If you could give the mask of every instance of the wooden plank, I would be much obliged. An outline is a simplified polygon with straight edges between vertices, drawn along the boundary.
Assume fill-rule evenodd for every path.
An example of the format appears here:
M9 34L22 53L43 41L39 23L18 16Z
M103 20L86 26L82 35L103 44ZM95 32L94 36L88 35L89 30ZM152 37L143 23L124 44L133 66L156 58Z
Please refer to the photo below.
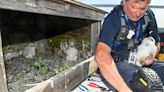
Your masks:
M92 23L91 26L91 46L92 54L96 53L95 52L95 48L97 44L100 31L101 31L101 22L103 21L99 21L99 22Z
M2 49L2 44L1 31L0 32L0 92L8 92L7 87L6 76L4 62Z
M97 9L90 6L90 7L84 4L70 0L0 0L0 9L14 10L19 11L35 13L43 14L54 15L68 17L79 18L93 20L102 20L104 17L105 11L100 11L100 9Z
M69 92L85 79L86 77L94 72L95 72L98 67L94 60L94 56L84 61L69 69L53 77L52 77L49 79L43 82L42 82L35 86L30 89L29 89L24 92Z

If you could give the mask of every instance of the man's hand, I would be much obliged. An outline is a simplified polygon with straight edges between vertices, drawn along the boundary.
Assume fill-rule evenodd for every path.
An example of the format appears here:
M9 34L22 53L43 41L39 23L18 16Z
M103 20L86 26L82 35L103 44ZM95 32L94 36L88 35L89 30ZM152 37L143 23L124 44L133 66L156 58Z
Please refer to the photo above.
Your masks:
M153 54L148 55L150 56L144 57L142 58L140 62L142 65L149 65L153 63L154 62L154 58Z
M149 65L153 63L155 57L157 52L158 52L158 49L155 43L155 39L152 37L147 37L143 39L141 44L137 47L137 60L143 65Z
M128 87L126 83L119 73L116 65L114 61L113 60L112 56L110 55L111 53L111 48L106 44L102 42L99 42L96 48L95 59L99 67L101 73L106 80L108 82L117 90L119 91L117 92L132 92L129 87Z

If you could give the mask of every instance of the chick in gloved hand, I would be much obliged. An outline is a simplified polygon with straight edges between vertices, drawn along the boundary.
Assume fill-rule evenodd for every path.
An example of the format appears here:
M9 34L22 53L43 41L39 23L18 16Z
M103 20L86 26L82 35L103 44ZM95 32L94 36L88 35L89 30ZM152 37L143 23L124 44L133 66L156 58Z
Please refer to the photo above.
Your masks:
M136 57L137 61L136 59L136 65L140 67L144 65L149 65L153 63L157 50L157 48L155 44L155 41L153 37L146 37L148 38L144 38L142 42L138 47L137 50Z

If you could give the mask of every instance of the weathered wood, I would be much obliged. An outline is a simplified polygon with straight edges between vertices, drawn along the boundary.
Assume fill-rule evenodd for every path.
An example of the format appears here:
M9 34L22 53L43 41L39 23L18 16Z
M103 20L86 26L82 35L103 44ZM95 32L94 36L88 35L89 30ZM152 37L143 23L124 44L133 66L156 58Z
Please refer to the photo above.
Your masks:
M3 58L2 45L1 30L0 32L0 92L8 92L7 87L6 77L5 70L4 62Z
M28 18L29 21L24 21L23 23L27 24L31 24L30 27L32 27L33 22L29 22L31 21L29 19L33 20L34 19L36 20L38 25L44 25L49 26L46 28L50 28L52 29L54 28L48 24L53 24L54 27L58 26L58 24L61 24L65 26L67 25L66 29L62 29L64 30L72 28L74 29L85 26L89 25L92 23L96 23L92 25L92 38L90 39L94 40L97 36L93 36L98 31L100 31L100 23L104 17L104 15L106 12L91 6L72 0L0 0L0 7L1 19L8 14L8 16L14 16L9 14L15 14L15 17L12 18L16 18L18 14L23 16L19 19ZM89 75L94 72L97 68L97 66L94 61L94 57L90 57L92 58L86 60L79 64L53 77L46 81L40 83L36 86L26 91L27 92L65 92L69 91L79 84L81 82ZM0 88L0 92L8 92L7 87L6 79L4 62L3 58L2 45L1 36L0 38ZM13 26L3 25L4 21L6 21L5 19L1 24L5 30L13 29L13 27L16 28L18 27L23 29L25 28L21 26L23 24L18 22L17 27ZM33 16L33 14L35 15L36 14L47 15L50 17L44 16L38 18L38 16ZM91 43L93 45L90 47L94 47L97 41L95 41ZM47 30L47 29L43 27L39 27L41 31L42 30ZM29 13L29 15L27 15L23 12ZM53 17L48 15L54 15L52 16L56 18L52 18ZM55 24L54 21L59 21ZM17 13L17 11L20 12L22 13ZM65 20L63 21L61 22L60 20ZM74 28L71 26L76 26ZM67 18L67 22L65 19ZM49 20L51 19L51 23ZM13 24L15 24L16 25L14 21ZM42 24L38 24L38 22L40 23ZM44 21L47 20L46 22Z
M101 29L101 21L93 23L91 25L91 46L92 54L96 53L95 52L95 47L98 41L99 34Z
M69 92L85 79L87 76L92 74L97 69L97 65L94 60L94 56L84 61L69 69L49 79L45 81L40 83L36 86L35 86L32 88L25 91L26 92Z
M73 0L74 1L70 0L0 0L0 9L6 9L19 11L28 12L43 14L54 15L67 17L71 17L84 19L97 20L102 20L104 17L104 15L106 12L96 8L92 6L87 5Z

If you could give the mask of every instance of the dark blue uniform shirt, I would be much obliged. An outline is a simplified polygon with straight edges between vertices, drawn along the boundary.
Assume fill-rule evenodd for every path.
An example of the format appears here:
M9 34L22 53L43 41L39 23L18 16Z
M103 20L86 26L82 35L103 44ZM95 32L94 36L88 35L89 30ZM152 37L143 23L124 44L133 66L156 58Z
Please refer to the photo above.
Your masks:
M102 42L106 44L111 48L112 48L113 50L114 46L113 44L117 35L120 31L121 27L121 19L120 12L113 10L109 13L111 14L108 14L104 20L102 29L100 33L99 40L99 42ZM128 46L128 39L124 39L126 40L121 41L121 46L118 48L113 52L112 51L112 55L116 55L120 57L128 58L129 56L130 49L129 51ZM152 25L152 29L153 31L152 35L156 42L156 43L160 41L157 28L156 20L155 20L153 12L152 11L153 17L151 19L153 27ZM126 24L128 23L125 24L131 27L133 29L137 28L133 25L133 22L129 20L130 25ZM145 22L144 17L139 20L141 25L142 26ZM138 34L140 34L139 38L141 38L143 34L143 31L139 31L141 32ZM140 27L140 30L142 30L142 27ZM121 12L122 10L122 5L121 7Z

